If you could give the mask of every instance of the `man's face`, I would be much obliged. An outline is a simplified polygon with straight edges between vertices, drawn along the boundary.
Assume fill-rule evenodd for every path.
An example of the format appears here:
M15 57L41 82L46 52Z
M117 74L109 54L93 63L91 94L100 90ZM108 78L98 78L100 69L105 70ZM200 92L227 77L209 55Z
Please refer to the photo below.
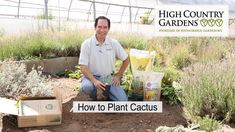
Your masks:
M99 19L97 23L97 26L95 28L96 33L96 37L100 39L105 39L105 38L109 31L108 22L107 20L103 19Z

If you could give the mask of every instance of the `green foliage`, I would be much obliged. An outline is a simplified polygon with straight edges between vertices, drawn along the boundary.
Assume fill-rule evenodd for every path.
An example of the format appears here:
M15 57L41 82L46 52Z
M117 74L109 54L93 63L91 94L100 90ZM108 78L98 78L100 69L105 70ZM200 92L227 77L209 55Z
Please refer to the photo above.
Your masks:
M181 91L181 89L178 89L173 86L164 86L163 88L162 86L161 92L162 96L166 99L167 103L171 105L178 104L180 103L180 101L178 97L178 93L182 92Z
M67 70L67 69L64 71L57 74L57 76L62 77L67 77L75 79L80 79L81 79L82 75L81 69L79 65L75 66L76 70L74 72L70 70ZM74 86L73 86L72 90L75 91L80 91L81 87L81 83L80 80L78 81L78 85Z
M60 117L57 117L52 119L48 122L60 122L61 121Z
M192 60L192 55L190 54L188 46L183 45L179 44L178 44L174 46L173 46L171 50L170 57L171 57L172 65L178 69L183 69L181 68L186 67L192 63L193 59Z
M72 90L75 91L80 91L81 87L81 83L79 83L79 84L73 87Z
M228 52L234 45L235 43L234 39L230 38L214 38L210 37L206 38L192 38L188 37L183 38L171 37L161 37L163 38L156 37L158 38L153 38L148 41L148 45L147 47L157 51L157 63L161 66L173 66L177 68L177 69L181 69L190 65L197 62L201 62L205 63L214 60L221 60Z
M235 115L235 79L234 77L235 73L234 68L235 70L235 57L234 53L232 53L221 61L213 61L205 64L201 63L195 64L185 69L183 73L179 82L182 88L181 101L184 105L191 113L193 115L210 115L214 114L215 118L228 121L232 119L233 120L231 115Z
M123 76L121 82L122 87L124 87L124 89L126 92L128 96L129 100L138 101L144 100L143 99L143 80L142 82L140 78L134 78L130 70L130 68L128 68L128 69Z
M41 14L43 15L39 15L38 14L37 19L46 19L45 14ZM48 14L48 19L51 20L55 18L55 16L53 16L51 12Z
M193 119L193 124L198 124L199 126L199 130L205 131L208 132L217 131L222 125L222 123L221 122L216 120L212 115L211 119L209 115L207 115L203 117L196 116L198 117L195 117L195 119Z
M180 87L178 87L176 82L180 75L179 73L180 73L179 71L172 67L155 67L155 71L163 72L164 74L164 76L162 80L162 85L161 94L163 98L165 98L167 103L171 105L178 104L180 103L180 101L178 97L178 95L180 92L181 91Z
M142 17L141 18L141 22L140 20L141 24L152 24L152 23L154 19L150 20L150 17L151 11L146 11Z
M172 105L180 103L177 93L181 90L179 89L175 89L178 87L174 87L173 82L176 81L179 76L179 72L173 68L167 67L169 68L164 68L161 70L164 74L164 76L162 82L162 90L161 92L163 96L170 105Z
M127 70L127 73L126 71L122 78L121 83L121 84L124 88L126 92L127 91L129 93L130 93L132 89L131 88L132 81L133 77L131 72L129 71L131 70Z
M68 74L68 76L72 78L79 79L83 76L82 75L81 69L79 65L78 65L74 68L76 68L75 72L71 73Z
M146 49L146 47L148 44L148 40L146 38L139 34L140 35L136 34L113 34L115 35L111 35L115 38L121 43L124 48L128 49L132 48L139 49Z
M214 116L210 117L207 115L204 117L200 117L198 116L194 118L192 124L189 125L189 128L185 128L185 127L181 125L177 125L176 127L172 127L162 126L159 127L154 131L159 132L184 132L199 131L212 132L217 131L221 128L222 124L221 122L216 120L216 119L212 117ZM195 127L195 126L199 126L199 127ZM196 130L194 129L196 128Z
M161 44L160 44L159 40L155 39L152 39L148 41L147 49L150 51L154 51L155 49L156 53L155 59L157 60L155 63L156 66L160 66L164 67L169 66L169 58L168 53L167 55L165 48L164 50Z
M124 89L128 95L129 100L136 101L142 101L143 99L143 88L144 84L142 83L144 83L143 78L138 77L134 77L132 73L131 72L130 67L128 67L127 71L125 73L122 78L121 83L121 84L124 88Z
M66 69L65 70L58 73L56 75L60 77L69 77L69 74L73 73L73 71Z

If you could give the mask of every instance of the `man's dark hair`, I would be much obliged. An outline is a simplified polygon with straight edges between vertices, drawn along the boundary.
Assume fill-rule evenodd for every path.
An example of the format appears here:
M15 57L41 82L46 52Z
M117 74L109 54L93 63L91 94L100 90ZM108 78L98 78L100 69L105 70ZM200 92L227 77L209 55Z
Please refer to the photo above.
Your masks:
M104 19L108 21L108 29L110 29L110 19L106 18L108 17L103 16L99 16L99 17L95 19L95 25L94 23L95 29L98 23L99 18L100 19Z

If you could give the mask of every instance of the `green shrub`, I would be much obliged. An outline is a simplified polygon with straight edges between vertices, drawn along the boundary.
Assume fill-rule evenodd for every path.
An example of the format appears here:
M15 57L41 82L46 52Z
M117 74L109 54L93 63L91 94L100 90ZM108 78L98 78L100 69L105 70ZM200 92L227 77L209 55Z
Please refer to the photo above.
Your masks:
M164 76L162 80L162 85L161 94L164 99L166 99L166 102L171 105L177 104L181 102L180 101L178 97L178 94L177 94L180 90L180 88L175 86L174 83L179 77L179 71L174 68L170 67L155 67L155 71L163 72L164 74Z
M79 65L78 65L74 68L76 68L75 72L71 73L68 74L68 76L72 78L79 79L83 76L82 75L81 69Z
M192 52L195 56L199 50L199 47L207 42L205 42L205 41L209 40L205 38L201 39L203 38L198 38L194 37L196 38L191 38L186 41L186 42L189 46L189 50L191 54Z
M171 62L172 60L172 65L178 69L182 69L183 67L187 67L189 65L193 62L193 57L191 53L189 51L189 46L187 46L183 44L178 44L174 46L173 46L170 52Z
M151 11L145 11L143 16L140 17L140 23L143 24L152 24L154 20L153 18L151 19L150 20Z
M63 71L59 71L61 72L56 73L56 76L61 77L65 77L69 78L70 77L69 74L73 74L74 72L74 71L66 69ZM76 77L76 75L73 76ZM72 76L72 78L73 78L73 77Z
M200 116L195 117L192 123L192 124L189 125L188 128L185 128L185 127L181 125L177 125L176 127L172 127L162 126L159 127L154 131L159 132L195 132L193 131L197 132L199 131L212 132L217 131L221 128L222 124L221 122L216 120L215 118L211 117L211 118L207 115L204 117L198 117Z
M170 62L169 56L165 49L162 48L164 47L160 44L159 39L151 39L148 41L148 45L146 45L148 50L150 51L154 51L155 49L156 53L156 58L155 56L156 60L157 60L155 65L165 67L165 66L169 66L171 65Z
M169 86L170 85L162 87L161 92L161 93L163 97L164 98L165 98L167 103L171 105L178 104L180 103L180 98L179 100L178 96L182 89L175 87L173 86L175 85Z
M131 88L133 77L133 76L130 70L127 70L124 74L121 80L121 84L124 88L124 89L128 94L129 95L132 91L132 86Z
M199 129L198 130L209 132L216 131L221 128L222 124L221 122L216 120L212 115L211 119L207 114L205 117L200 117L198 116L194 118L196 119L193 119L193 124L195 124L199 125Z
M181 77L180 84L182 88L181 99L182 102L189 111L194 115L199 115L201 116L214 114L216 118L221 119L226 119L226 121L233 120L232 116L235 112L235 75L235 57L234 53L233 53L221 61L214 61L204 64L198 63L191 66L185 69Z

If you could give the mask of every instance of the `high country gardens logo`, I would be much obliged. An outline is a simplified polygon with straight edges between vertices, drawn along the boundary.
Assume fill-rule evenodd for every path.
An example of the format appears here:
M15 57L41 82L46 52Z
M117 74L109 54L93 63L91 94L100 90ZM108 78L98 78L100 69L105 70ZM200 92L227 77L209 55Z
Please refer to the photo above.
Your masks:
M229 28L228 24L229 16L229 10L228 6L224 5L160 5L156 7L156 22L155 20L156 28L157 32L156 33L157 36L177 36L186 37L193 36L197 37L212 36L225 37L229 35Z

